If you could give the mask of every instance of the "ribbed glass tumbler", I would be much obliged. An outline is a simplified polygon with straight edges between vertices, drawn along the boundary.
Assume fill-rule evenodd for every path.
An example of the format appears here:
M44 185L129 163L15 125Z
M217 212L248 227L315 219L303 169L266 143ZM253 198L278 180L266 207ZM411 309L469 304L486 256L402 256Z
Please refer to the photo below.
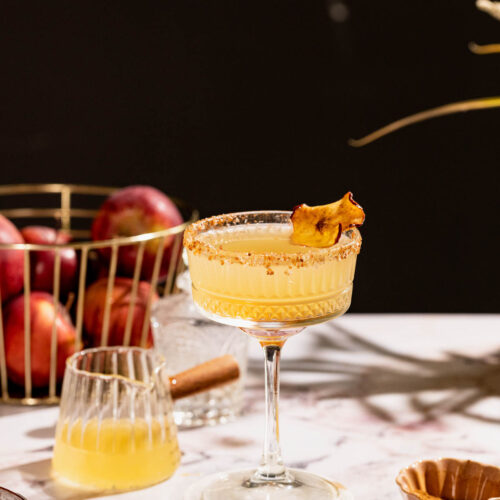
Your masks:
M56 478L93 490L124 490L144 487L164 480L171 476L178 466L180 457L175 426L172 416L172 406L165 363L159 354L140 348L110 347L84 350L68 358L63 385L53 461L53 473Z

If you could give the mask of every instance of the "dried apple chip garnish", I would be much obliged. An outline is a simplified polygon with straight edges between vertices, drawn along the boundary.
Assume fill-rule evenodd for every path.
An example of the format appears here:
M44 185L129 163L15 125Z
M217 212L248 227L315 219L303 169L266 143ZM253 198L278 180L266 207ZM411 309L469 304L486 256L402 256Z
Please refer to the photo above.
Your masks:
M333 245L339 241L342 232L356 226L360 226L364 222L365 214L361 206L356 203L353 198L351 192L347 192L340 200L330 204L311 207L305 204L298 205L294 210L291 217L293 225L292 241L297 244L313 247L328 247Z

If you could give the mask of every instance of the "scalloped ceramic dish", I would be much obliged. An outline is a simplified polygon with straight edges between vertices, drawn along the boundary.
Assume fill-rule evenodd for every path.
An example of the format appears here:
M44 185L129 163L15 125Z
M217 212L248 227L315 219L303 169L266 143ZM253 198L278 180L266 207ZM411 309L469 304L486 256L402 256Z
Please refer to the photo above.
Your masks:
M404 500L500 500L500 468L495 466L482 464L477 462L447 458L419 461L400 471L395 482L400 486Z
M4 488L0 487L0 500L27 500L22 496Z

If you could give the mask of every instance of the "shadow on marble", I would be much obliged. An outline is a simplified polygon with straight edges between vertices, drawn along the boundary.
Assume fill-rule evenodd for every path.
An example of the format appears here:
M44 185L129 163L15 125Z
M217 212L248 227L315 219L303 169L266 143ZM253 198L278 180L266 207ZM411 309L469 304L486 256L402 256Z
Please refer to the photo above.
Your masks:
M248 446L254 443L252 439L247 439L235 436L226 435L219 438L218 441L218 445L222 446L226 448L240 448Z
M25 435L28 437L38 439L50 439L54 438L55 434L56 425L55 424L53 425L29 430Z
M361 405L375 417L388 422L395 422L396 418L389 409L381 407L366 399L371 396L387 394L404 394L408 396L412 410L419 414L422 420L433 420L446 413L460 413L474 419L500 424L500 418L494 418L469 411L471 407L487 397L500 396L500 354L497 350L481 357L472 357L447 351L445 359L438 360L404 354L368 340L348 329L333 323L331 334L316 332L310 352L337 353L350 356L349 362L338 359L316 359L312 356L292 359L282 358L282 373L299 372L311 375L318 374L319 381L300 382L283 377L281 388L283 395L306 391L317 400L332 398L349 398L358 399ZM435 402L424 402L417 396L420 391L448 391ZM249 370L257 373L262 367L250 362Z

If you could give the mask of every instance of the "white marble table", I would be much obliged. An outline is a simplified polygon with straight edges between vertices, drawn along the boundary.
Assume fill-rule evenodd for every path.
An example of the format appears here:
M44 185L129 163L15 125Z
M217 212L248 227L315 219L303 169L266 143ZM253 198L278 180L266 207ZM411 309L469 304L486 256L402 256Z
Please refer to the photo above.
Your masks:
M310 328L288 342L284 349L282 369L281 428L283 454L288 465L309 470L342 482L351 489L357 500L395 500L401 497L393 480L399 469L422 457L455 456L500 465L499 443L500 439L500 315L348 315L327 324ZM263 395L262 362L257 342L252 342L249 377L247 383L245 414L234 423L213 427L178 432L183 455L181 465L172 479L148 489L111 496L114 499L158 499L181 500L186 487L201 476L217 471L255 466L259 459L263 425ZM50 461L58 409L54 407L33 409L0 405L0 485L24 494L28 499L75 499L94 498L82 492L68 490L50 481Z

